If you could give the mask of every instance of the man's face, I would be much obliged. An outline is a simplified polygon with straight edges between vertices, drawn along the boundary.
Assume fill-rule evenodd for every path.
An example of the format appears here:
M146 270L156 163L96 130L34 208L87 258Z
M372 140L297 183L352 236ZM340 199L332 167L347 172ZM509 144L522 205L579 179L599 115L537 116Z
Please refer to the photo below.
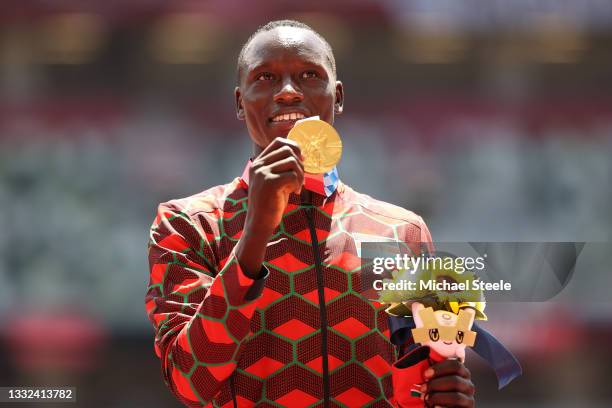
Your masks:
M246 51L240 79L240 85L235 91L238 118L245 121L251 138L261 151L277 136L285 137L296 121L305 117L316 116L332 125L334 121L334 114L342 113L343 97L342 83L335 80L325 45L315 34L308 30L292 27L279 27L272 30L258 34L251 42Z

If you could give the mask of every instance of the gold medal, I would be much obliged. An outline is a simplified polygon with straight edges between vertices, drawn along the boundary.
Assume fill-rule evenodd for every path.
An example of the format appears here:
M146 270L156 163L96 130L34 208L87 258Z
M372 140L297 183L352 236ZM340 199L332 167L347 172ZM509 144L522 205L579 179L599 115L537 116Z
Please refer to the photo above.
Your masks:
M341 157L342 151L342 142L336 130L331 125L324 121L312 118L308 118L297 122L290 131L287 138L298 143L304 158L304 168L306 172L313 174L318 174L328 172L337 164Z

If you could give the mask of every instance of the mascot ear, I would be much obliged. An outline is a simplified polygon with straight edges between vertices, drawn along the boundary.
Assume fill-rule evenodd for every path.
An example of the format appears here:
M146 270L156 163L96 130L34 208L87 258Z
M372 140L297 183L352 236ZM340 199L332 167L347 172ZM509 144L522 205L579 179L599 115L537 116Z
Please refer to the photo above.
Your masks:
M423 327L423 323L422 319L420 315L420 311L424 309L424 305L419 302L415 302L411 304L412 314L416 327L419 328Z
M469 331L472 327L474 322L476 312L475 309L466 307L467 308L462 308L459 312L457 326L460 327L466 327Z

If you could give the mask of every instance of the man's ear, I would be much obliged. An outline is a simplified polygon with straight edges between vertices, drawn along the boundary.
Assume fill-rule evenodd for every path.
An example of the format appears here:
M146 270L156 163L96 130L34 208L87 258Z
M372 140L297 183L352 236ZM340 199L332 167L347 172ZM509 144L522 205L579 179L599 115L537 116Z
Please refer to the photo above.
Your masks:
M424 309L424 305L422 303L418 302L414 302L411 306L413 319L414 319L415 325L418 329L419 328L423 327L423 322L420 315L420 311Z
M335 92L334 113L338 115L343 113L344 96L343 85L341 81L336 81Z
M242 95L239 86L235 87L235 95L236 111L237 117L240 121L245 119L245 115L244 110L242 103Z

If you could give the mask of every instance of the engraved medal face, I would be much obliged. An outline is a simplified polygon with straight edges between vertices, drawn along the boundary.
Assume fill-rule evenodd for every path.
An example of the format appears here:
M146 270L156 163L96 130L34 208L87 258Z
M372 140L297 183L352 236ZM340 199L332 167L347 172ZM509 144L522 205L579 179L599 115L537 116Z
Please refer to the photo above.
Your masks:
M342 150L342 143L336 130L327 122L316 119L305 119L307 120L298 121L290 131L287 138L298 143L304 158L304 167L306 172L313 174L317 174L324 173L331 170L341 158Z

